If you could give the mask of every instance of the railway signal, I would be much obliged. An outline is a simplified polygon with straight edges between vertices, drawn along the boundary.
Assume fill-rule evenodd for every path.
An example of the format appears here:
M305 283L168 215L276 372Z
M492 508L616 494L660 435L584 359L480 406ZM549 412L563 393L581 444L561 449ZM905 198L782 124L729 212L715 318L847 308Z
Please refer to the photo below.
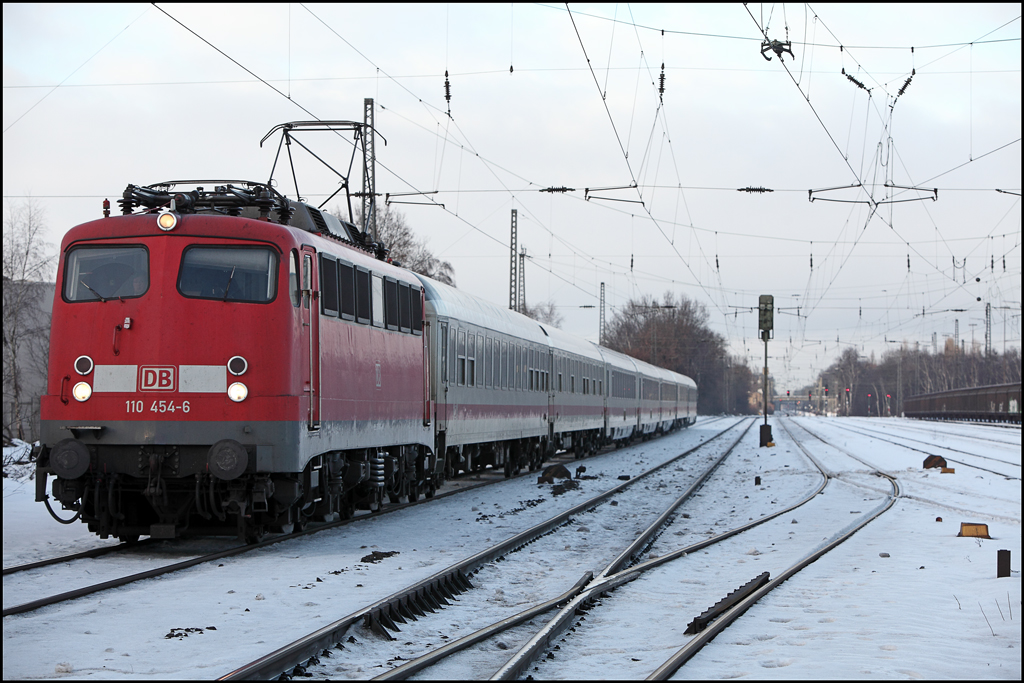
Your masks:
M771 427L767 424L768 394L768 344L773 326L774 297L770 295L760 295L758 311L759 311L758 320L761 337L765 344L765 361L763 375L764 422L760 430L760 446L764 447L773 444L772 439Z

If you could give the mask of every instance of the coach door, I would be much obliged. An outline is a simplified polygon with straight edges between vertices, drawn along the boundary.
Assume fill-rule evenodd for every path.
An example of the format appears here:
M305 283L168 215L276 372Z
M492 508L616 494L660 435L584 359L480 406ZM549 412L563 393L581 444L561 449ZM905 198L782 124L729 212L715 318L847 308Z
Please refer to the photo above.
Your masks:
M309 401L308 419L307 426L311 431L320 429L321 414L321 379L319 325L319 290L316 253L314 248L304 245L302 249L302 304L301 308L303 344L308 350L308 381L306 385Z
M450 379L449 356L449 322L439 322L437 336L435 344L438 354L436 367L438 375L435 383L437 387L436 406L436 419L439 431L445 432L447 428L447 418L448 414L447 403L448 388Z

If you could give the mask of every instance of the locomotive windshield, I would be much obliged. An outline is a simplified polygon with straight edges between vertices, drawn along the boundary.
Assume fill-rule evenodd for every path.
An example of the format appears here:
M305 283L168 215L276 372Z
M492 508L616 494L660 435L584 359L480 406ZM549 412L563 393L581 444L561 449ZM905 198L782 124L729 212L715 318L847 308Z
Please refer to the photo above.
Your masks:
M114 247L77 247L69 250L65 261L64 300L71 302L94 301L105 301L111 298L135 298L145 293L149 286L148 251L142 246Z
M277 255L270 249L259 247L219 247L195 246L187 248L182 259L178 282L178 288L182 295L191 298L213 299L225 301L265 303L273 300L276 294Z

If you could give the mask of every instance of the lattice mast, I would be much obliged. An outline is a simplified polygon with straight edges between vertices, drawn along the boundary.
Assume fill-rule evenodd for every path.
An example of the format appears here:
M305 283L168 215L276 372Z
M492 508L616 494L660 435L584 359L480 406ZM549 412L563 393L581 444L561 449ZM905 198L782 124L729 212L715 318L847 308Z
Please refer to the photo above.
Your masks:
M519 306L517 310L522 313L526 308L525 285L525 265L526 251L525 247L521 247L519 256L518 273L518 284Z
M364 168L362 193L362 211L364 219L364 231L374 242L378 242L377 235L375 209L375 162L374 139L374 98L364 98L363 158Z
M518 268L517 251L517 210L512 208L511 215L510 265L509 310L518 311Z

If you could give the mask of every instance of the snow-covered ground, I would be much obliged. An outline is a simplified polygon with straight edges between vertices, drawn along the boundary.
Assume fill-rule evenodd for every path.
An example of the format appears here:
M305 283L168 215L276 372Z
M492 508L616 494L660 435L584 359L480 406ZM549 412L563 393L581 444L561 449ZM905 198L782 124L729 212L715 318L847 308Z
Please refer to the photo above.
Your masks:
M1020 501L1020 430L889 420L801 419L797 422L899 479L904 496L888 512L762 600L682 668L679 678L1021 678ZM4 678L207 678L216 676L435 571L618 482L618 474L634 474L693 446L725 426L699 423L692 429L624 450L612 451L587 462L587 473L601 476L557 497L527 477L223 561L221 567L196 568L87 599L4 619ZM558 657L537 664L533 676L595 679L645 677L689 638L680 634L686 623L742 582L765 570L777 573L803 555L776 540L814 545L884 503L890 486L867 467L791 426L794 436L838 478L815 501L721 545L669 563L608 595L572 635L585 643L567 663ZM816 473L774 418L775 449L758 449L756 427L658 544L653 551L661 554L796 501L813 489ZM59 526L34 499L34 482L4 478L4 567L105 543L89 536L83 524ZM573 547L587 542L587 533L571 544L532 544L537 572L558 573L561 566L574 564L570 584L578 577ZM917 448L1014 476L1016 480L957 464L954 475L920 468L925 454L881 441L876 431ZM502 572L483 570L475 581L495 608L516 591L499 591ZM367 678L381 672L377 659L364 668L345 653L331 677ZM418 622L455 638L467 633L446 612ZM453 667L434 676L485 678L494 670L453 661ZM987 523L993 540L956 537L962 521ZM996 550L1011 550L1012 577L996 579ZM488 665L516 651L515 633L491 645L502 653L485 658ZM375 564L359 561L372 549L400 552ZM731 558L732 572L714 560ZM753 487L754 474L763 477L763 487ZM940 451L941 444L962 452Z

